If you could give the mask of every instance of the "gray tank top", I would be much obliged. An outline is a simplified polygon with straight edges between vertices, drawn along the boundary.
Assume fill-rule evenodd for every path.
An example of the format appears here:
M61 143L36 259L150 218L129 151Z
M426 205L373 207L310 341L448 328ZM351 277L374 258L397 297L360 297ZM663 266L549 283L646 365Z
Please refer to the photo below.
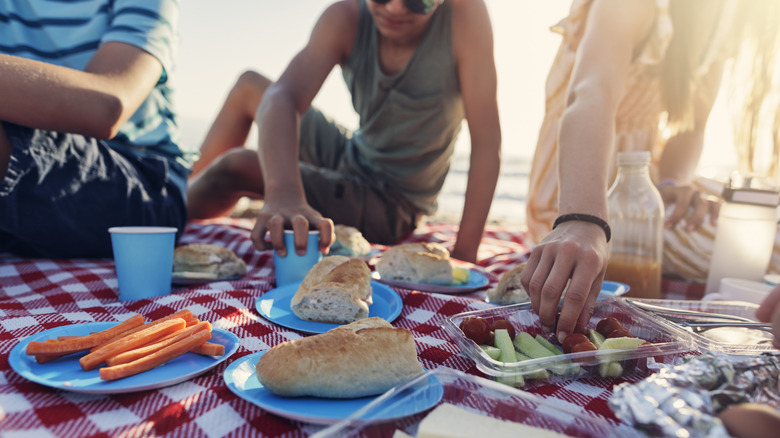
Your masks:
M461 128L464 111L452 46L451 23L451 2L443 2L435 12L419 45L403 71L394 75L385 74L380 67L378 45L378 32L365 2L361 1L358 27L354 45L342 71L345 82L351 93L353 105L360 118L359 129L355 131L348 147L348 160L370 178L384 182L386 186L398 192L424 213L431 214L436 208L436 200L448 172L456 138Z

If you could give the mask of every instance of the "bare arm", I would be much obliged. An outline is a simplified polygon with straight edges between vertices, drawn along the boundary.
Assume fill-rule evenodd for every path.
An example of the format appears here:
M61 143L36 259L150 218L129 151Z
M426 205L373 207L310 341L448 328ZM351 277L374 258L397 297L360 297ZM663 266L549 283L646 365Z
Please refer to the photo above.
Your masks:
M685 217L686 228L691 231L698 227L709 213L711 223L715 223L718 214L720 203L702 198L696 189L691 185L704 147L704 140L707 121L717 96L722 77L722 63L711 67L693 103L694 125L691 130L678 133L670 138L665 146L659 165L659 181L674 181L674 185L658 187L665 204L674 208L666 219L666 226L670 228L674 226Z
M279 79L268 88L257 111L256 120L258 126L260 163L265 184L264 204L252 233L252 240L257 248L263 248L265 231L270 231L272 246L284 256L283 230L285 226L291 226L295 233L296 252L305 253L307 229L311 228L320 230L321 239L320 245L323 249L329 247L333 238L333 223L307 204L298 166L298 145L300 117L308 108L332 69L346 59L352 46L358 19L358 0L349 0L336 3L327 8L316 24L307 45L294 57Z
M497 83L493 49L493 33L488 13L484 1L455 1L453 9L453 40L465 110L471 138L471 153L468 180L462 216L457 241L453 250L453 257L470 262L476 262L477 254L492 201L499 173L501 137L497 100Z
M103 139L112 138L124 122L130 118L157 82L162 72L162 65L155 57L139 48L119 42L107 42L99 48L83 71L7 55L0 55L0 113L0 120L38 128L80 134Z
M650 29L654 17L653 3L648 0L596 0L590 11L585 33L581 42L568 92L568 105L564 113L559 134L560 214L583 213L607 219L606 200L608 169L613 148L615 118L618 105L623 95L628 71L634 51ZM587 222L572 221L563 223L545 237L540 245L534 248L521 278L544 327L554 329L559 300L566 284L570 281L563 304L557 328L558 337L562 341L573 329L578 320L584 321L589 317L601 286L608 256L608 248L604 231L596 225Z

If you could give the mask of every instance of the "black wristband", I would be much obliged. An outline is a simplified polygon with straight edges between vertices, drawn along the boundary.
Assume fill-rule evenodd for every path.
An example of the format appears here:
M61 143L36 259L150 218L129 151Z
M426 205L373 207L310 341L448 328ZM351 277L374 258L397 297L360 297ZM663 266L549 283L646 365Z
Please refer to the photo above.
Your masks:
M592 223L597 225L603 229L606 235L606 239L608 243L611 238L611 229L606 221L596 216L585 214L579 214L576 213L572 214L566 214L558 216L554 222L552 229L554 229L559 225L564 222L571 221L583 221Z

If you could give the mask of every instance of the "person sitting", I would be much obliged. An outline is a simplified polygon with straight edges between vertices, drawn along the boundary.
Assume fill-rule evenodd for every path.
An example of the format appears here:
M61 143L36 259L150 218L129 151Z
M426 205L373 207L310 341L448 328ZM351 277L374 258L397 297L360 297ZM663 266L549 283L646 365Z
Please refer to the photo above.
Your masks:
M305 232L310 229L320 230L322 251L333 242L333 222L358 228L371 243L392 244L411 233L422 216L433 213L452 158L455 142L464 119L468 122L472 150L464 208L452 257L475 263L498 176L501 138L497 105L496 78L491 24L484 0L345 0L332 3L320 16L305 47L292 60L275 83L254 71L241 74L206 136L188 191L189 217L196 220L229 214L241 197L248 196L264 200L251 236L256 247L264 250L267 231L274 248L283 256L282 229L291 228L295 231L296 252L305 253ZM360 119L358 129L350 133L310 105L329 73L339 65ZM258 124L259 150L242 147L254 120Z
M178 4L175 0L137 1L87 0L77 4L34 1L0 3L0 121L0 252L11 252L22 256L57 258L90 257L112 257L109 226L173 226L181 233L186 223L186 185L191 163L177 144L179 136L174 109L171 101L175 43L177 35Z
M576 321L586 322L600 290L608 258L607 190L616 173L615 156L622 151L650 151L654 158L652 174L668 210L666 225L669 231L664 246L666 252L692 245L690 234L705 222L711 227L717 216L720 201L705 196L691 183L702 150L706 123L719 89L726 60L753 54L752 88L748 98L759 104L767 94L761 86L772 74L771 68L776 48L780 3L769 0L741 3L731 0L574 0L568 17L555 27L564 37L548 77L546 111L532 163L527 207L529 235L538 244L532 250L521 279L545 328L556 330L561 341L573 330ZM553 226L559 216L575 214L590 219L565 221ZM559 300L568 282L568 286L556 328ZM754 113L747 111L743 120L752 123ZM705 277L708 259L703 260Z

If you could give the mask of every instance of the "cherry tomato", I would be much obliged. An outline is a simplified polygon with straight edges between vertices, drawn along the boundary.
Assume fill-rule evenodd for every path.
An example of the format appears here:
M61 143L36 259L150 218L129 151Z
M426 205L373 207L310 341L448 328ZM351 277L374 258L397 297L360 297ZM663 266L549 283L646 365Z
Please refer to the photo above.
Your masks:
M609 332L609 333L606 337L606 338L627 337L634 337L627 329L623 328L619 328Z
M479 317L469 317L460 324L460 327L466 337L478 344L485 344L488 340L491 332L489 323L483 318Z
M510 322L504 319L498 319L493 322L491 327L494 332L497 329L506 329L511 339L514 339L516 334L515 328L513 326Z
M596 351L597 348L592 342L588 341L586 342L582 342L578 343L572 347L571 353L575 353L589 351ZM575 360L582 362L588 361L588 358L578 358Z
M588 336L589 335L589 331L586 325L578 322L575 326L574 331L574 333L583 334L584 336Z
M599 321L596 327L596 331L606 337L609 333L616 329L623 328L622 322L613 317L606 317Z
M572 333L565 338L562 346L564 353L571 353L574 346L580 343L586 342L591 343L587 336L577 333Z
M597 348L592 342L589 341L585 342L581 342L574 345L571 350L571 353L583 352L584 351L595 351L598 349Z

